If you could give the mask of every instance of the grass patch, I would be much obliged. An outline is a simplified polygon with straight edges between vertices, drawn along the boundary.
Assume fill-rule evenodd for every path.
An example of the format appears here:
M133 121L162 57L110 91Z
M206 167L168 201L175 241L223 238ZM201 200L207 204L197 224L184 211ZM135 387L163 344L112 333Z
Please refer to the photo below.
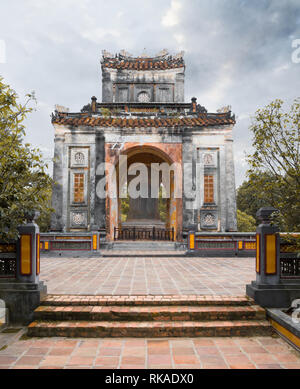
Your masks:
M31 340L33 338L26 335L28 334L23 334L19 339L19 341Z
M7 328L3 330L2 333L16 333L20 331L22 329L20 328Z

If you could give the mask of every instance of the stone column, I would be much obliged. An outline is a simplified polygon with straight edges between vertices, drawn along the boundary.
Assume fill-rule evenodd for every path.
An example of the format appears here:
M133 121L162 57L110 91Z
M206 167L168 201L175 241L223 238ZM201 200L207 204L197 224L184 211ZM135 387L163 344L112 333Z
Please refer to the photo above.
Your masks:
M289 280L281 279L280 258L280 242L279 227L271 225L270 217L277 210L272 207L265 207L258 210L256 216L261 222L256 231L256 262L255 266L256 274L256 281L252 281L252 283L246 286L246 293L249 297L253 298L256 303L264 307L273 308L285 308L290 306L292 302L300 296L300 284L299 280Z
M177 102L184 102L184 73L178 73L176 74L175 83L175 92L174 101Z
M35 308L39 305L42 297L46 294L47 290L43 283L39 281L40 266L39 233L39 227L34 223L35 212L30 212L28 215L27 223L18 227L20 237L17 243L16 272L15 279L9 278L0 278L0 299L4 300L5 304L8 309L8 316L9 324L20 325L26 325L32 321Z
M109 72L103 69L102 70L102 102L113 102L113 98L112 83L111 76Z
M194 215L195 188L195 174L194 147L192 141L192 135L188 129L185 128L182 141L182 154L183 176L183 229L188 229L195 230Z
M56 210L51 216L51 230L62 231L63 227L63 181L63 161L64 137L60 135L56 135L54 140L55 144L54 151L53 174L53 178L54 182L52 189L52 207Z
M226 165L225 169L226 175L225 179L226 183L226 208L227 212L226 231L237 231L236 207L236 200L235 177L234 163L233 152L233 140L230 136L230 138L225 139L225 160Z
M105 206L106 202L106 198L98 198L96 189L98 181L104 177L102 176L97 176L97 169L99 165L105 162L105 138L102 132L97 132L95 136L95 152L96 162L94 171L95 171L95 190L94 223L96 229L106 228L106 208Z

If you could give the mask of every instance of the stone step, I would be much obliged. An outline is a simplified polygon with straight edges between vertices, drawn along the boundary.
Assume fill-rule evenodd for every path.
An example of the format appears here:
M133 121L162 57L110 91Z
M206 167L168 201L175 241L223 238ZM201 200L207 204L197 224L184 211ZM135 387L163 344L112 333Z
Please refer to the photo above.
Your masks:
M190 321L167 321L147 322L121 322L117 321L113 322L107 321L58 321L54 322L40 321L34 321L28 327L28 336L45 337L103 337L190 337L239 336L269 336L274 332L268 321L263 320L253 321L210 321L206 322Z
M183 257L186 255L186 251L179 250L173 251L160 251L156 250L148 251L144 250L139 251L135 250L119 250L112 249L114 250L101 250L101 256L104 257L149 257L153 258L157 257L159 258L166 257L172 259L170 258L177 257Z
M139 241L116 241L112 243L111 248L112 251L120 251L118 250L125 251L176 251L177 247L182 247L180 246L179 246L178 242L154 241L141 241L137 240Z
M250 306L157 306L145 306L139 307L125 306L84 306L40 306L35 310L34 315L35 320L65 321L70 320L81 321L140 321L195 321L236 320L260 320L266 318L265 310L256 305Z
M48 306L130 306L237 306L254 305L254 301L246 296L232 296L226 295L222 296L210 295L134 295L124 295L120 296L108 295L53 295L49 294L41 301L41 305Z

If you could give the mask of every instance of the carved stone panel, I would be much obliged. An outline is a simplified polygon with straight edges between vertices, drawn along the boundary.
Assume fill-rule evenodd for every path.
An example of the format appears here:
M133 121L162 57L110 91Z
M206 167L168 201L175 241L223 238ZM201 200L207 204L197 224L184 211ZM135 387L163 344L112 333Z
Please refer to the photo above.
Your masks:
M86 228L87 226L87 211L79 210L72 210L70 213L70 224L71 228Z
M88 167L89 165L89 149L87 148L81 148L73 147L71 148L70 157L70 167L74 168L81 167Z
M217 229L218 227L218 214L217 210L213 210L209 209L210 210L204 210L204 209L200 211L200 225L201 229Z
M127 87L118 87L117 94L117 102L128 102L129 100L129 88Z
M140 85L134 85L134 101L136 102L149 102L153 101L153 85L142 84Z
M202 156L202 162L205 168L206 167L217 167L217 154L215 151L211 151L207 150L208 151L203 151Z

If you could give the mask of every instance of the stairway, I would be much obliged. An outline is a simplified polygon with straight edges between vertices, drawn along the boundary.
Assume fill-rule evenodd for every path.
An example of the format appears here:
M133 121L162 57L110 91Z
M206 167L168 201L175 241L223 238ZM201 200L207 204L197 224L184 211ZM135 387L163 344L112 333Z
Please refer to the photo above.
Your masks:
M107 249L102 249L100 254L104 257L124 257L122 256L131 257L183 257L186 253L186 244L182 242L158 241L141 241L115 241L107 245Z
M250 336L270 336L273 332L272 328L266 318L265 310L253 304L253 301L246 297L218 296L86 296L48 295L34 313L35 321L28 325L28 336L47 337L55 336L70 337L172 337Z

